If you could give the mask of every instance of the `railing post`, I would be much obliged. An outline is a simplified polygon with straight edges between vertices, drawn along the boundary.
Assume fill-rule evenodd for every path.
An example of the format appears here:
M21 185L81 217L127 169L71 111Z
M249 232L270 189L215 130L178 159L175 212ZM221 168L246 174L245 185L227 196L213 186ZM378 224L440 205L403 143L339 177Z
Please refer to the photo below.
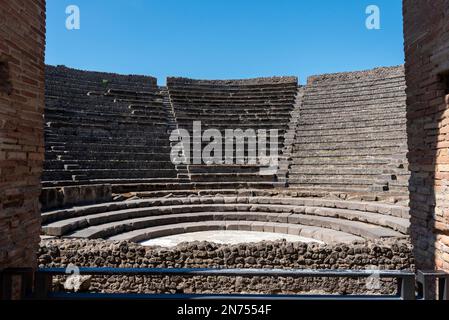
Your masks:
M442 277L439 280L439 300L449 300L449 275Z
M415 285L415 277L413 276L405 276L399 279L398 279L400 287L400 294L402 299L405 300L415 300L416 298Z
M434 291L435 289L434 285L432 285L431 278L435 281L436 280L432 277L425 275L424 275L422 279L423 296L423 300L431 300L435 299L435 292L432 292L432 288Z
M50 292L51 292L52 286L52 278L53 278L51 274L41 273L37 272L35 275L35 283L34 298L36 299L43 300L47 299Z
M420 286L420 290L422 287L422 298L425 300L433 300L437 299L442 300L449 300L449 274L443 271L439 270L423 271L419 270L417 276L417 281ZM438 282L438 288L435 286Z
M26 299L31 297L32 296L33 288L33 284L34 270L28 270L22 274L21 283L21 291L22 299Z
M12 275L4 271L0 273L0 300L11 300L12 298Z

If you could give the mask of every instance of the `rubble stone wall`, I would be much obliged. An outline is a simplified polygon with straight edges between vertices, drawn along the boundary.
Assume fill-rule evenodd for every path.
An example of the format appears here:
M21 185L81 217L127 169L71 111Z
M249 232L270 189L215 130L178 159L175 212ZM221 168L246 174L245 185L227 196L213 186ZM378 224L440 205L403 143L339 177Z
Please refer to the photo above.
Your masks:
M42 242L39 251L39 263L41 267L65 267L72 265L79 267L122 267L145 268L269 268L322 269L343 269L362 270L375 268L405 270L414 268L410 245L407 241L385 242L372 242L368 244L348 245L327 245L296 243L281 241L234 245L222 245L204 242L184 243L172 248L148 247L128 242L117 242L94 240L47 240ZM314 292L339 293L346 294L367 292L380 293L391 293L397 290L392 280L384 280L387 284L378 289L367 289L365 279L342 280L334 279L302 279L259 277L248 278L244 277L181 277L177 276L167 277L115 277L95 277L85 289L98 292L157 293L287 293Z

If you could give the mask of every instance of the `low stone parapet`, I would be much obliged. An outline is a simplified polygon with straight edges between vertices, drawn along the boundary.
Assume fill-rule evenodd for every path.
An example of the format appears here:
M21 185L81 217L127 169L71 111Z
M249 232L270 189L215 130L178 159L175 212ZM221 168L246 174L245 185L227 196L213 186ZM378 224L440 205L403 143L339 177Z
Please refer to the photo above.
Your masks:
M406 241L384 241L350 245L344 244L329 245L298 243L289 243L284 241L266 242L231 245L223 245L205 242L183 243L173 248L145 247L138 244L123 241L79 240L47 240L41 242L39 253L39 267L66 267L70 265L78 267L115 267L138 268L250 268L339 269L364 270L371 269L414 270L414 263L411 252L411 245ZM395 292L396 286L394 280L380 280L380 286L376 279L343 279L321 278L300 279L265 277L193 277L167 276L161 277L121 276L93 277L90 281L90 286L86 291L113 293L257 293L273 294L280 293L286 294L307 293L358 294L364 293L377 294L390 294ZM65 279L60 277L53 283L56 289L63 290Z
M47 188L43 188L41 193L40 200L43 211L58 208L77 205L82 205L98 203L112 201L112 189L110 184L102 184L100 185L83 185L59 187Z

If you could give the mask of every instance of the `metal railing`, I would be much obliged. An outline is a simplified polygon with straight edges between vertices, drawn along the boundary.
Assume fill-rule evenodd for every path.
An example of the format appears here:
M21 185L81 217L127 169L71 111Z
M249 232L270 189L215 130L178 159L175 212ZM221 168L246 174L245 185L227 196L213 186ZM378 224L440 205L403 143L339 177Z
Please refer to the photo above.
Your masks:
M426 300L431 300L435 299L442 300L449 300L449 274L443 271L435 271L437 270L430 271L426 271L418 270L416 278L419 298ZM434 287L437 285L437 288Z
M2 272L2 296L7 299L11 293L3 289L11 284L12 276L19 276L23 279L22 284L22 289L24 293L24 298L33 299L232 299L343 299L354 299L358 300L385 299L410 300L416 299L415 282L415 273L411 271L385 270L297 270L275 269L187 269L165 268L79 268L77 275L106 276L207 276L248 277L278 277L301 278L339 278L343 279L358 278L368 278L374 276L380 279L395 279L397 286L396 294L388 295L376 295L372 294L362 295L308 295L300 294L296 295L230 294L137 294L115 293L108 294L98 293L80 293L52 292L53 276L70 276L65 268L46 268L37 270L34 274L31 269L10 269Z

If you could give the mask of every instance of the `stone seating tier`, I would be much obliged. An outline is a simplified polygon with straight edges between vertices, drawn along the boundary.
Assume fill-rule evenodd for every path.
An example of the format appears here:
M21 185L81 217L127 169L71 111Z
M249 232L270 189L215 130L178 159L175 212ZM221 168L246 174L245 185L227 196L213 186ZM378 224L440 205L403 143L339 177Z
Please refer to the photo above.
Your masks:
M43 231L45 235L84 238L126 239L132 241L142 241L157 237L180 233L204 230L252 230L287 233L290 227L294 229L295 234L303 229L313 234L312 229L320 232L311 237L322 241L335 242L347 242L391 238L405 238L409 225L407 208L401 206L367 202L304 198L250 197L203 196L201 197L159 198L100 204L69 209L50 211L43 214ZM186 228L185 224L189 224L201 229ZM209 229L209 226L219 226L218 229ZM161 228L168 231L154 233ZM235 224L243 229L229 227ZM275 227L287 229L281 230Z
M44 165L43 182L44 186L70 184L94 184L100 182L121 180L125 182L146 181L157 179L177 179L178 172L170 160L170 143L167 135L171 127L170 118L171 109L164 104L164 97L157 85L156 79L151 77L80 71L63 67L54 67L48 66L46 72L46 108L45 117L46 161ZM144 112L150 108L153 112Z
M374 194L374 197L403 199L407 197L408 165L405 156L407 150L405 108L405 83L402 67L397 67L310 77L306 86L298 89L297 79L293 77L263 78L244 80L196 80L181 78L167 78L167 87L158 87L155 78L80 71L63 67L47 67L46 79L45 149L46 155L43 185L48 187L55 186L110 183L113 192L145 191L156 193L164 190L176 192L186 189L204 189L247 188L251 186L258 189L288 185L296 190L318 194L335 193L358 195ZM178 128L191 130L193 121L202 121L202 129L279 129L280 164L277 175L260 175L260 166L224 165L193 165L193 155L189 165L173 165L170 160L171 143L168 138L171 131ZM245 157L251 151L245 144ZM209 143L203 141L202 148Z
M279 153L283 149L284 135L291 117L289 113L293 110L297 89L297 79L293 77L283 78L260 78L256 79L223 81L215 80L197 80L182 78L167 78L167 87L171 104L173 108L178 128L192 131L193 121L201 121L202 130L211 129L219 129L224 137L225 129L253 129L256 133L258 129L278 129ZM197 166L193 163L195 159L191 158L190 163L186 168L188 176L192 182L219 182L227 183L248 181L257 182L276 182L277 176L273 174L260 175L260 166L233 166L227 165ZM249 153L249 147L245 144L245 156ZM190 148L194 147L191 141ZM202 147L208 144L203 142Z
M304 89L304 94L300 102L297 124L291 150L288 183L292 188L350 192L382 192L406 197L408 193L408 184L409 174L406 156L407 152L405 105L406 107L404 67L391 67L359 72L340 73L310 77Z

